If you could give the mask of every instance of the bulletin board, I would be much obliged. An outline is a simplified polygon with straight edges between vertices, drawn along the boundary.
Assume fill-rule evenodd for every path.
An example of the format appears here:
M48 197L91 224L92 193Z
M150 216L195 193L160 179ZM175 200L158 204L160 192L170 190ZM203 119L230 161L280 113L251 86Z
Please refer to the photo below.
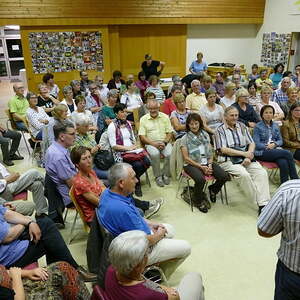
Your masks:
M273 32L269 33L263 33L262 49L261 56L261 61L265 67L274 67L276 64L281 63L284 65L287 65L289 56L289 52L291 43L291 34L280 34Z
M61 72L81 71L92 70L100 72L104 71L102 38L102 34L98 31L88 31L84 32L74 31L69 31L67 32L29 32L28 36L29 40L29 46L31 54L32 68L34 74Z

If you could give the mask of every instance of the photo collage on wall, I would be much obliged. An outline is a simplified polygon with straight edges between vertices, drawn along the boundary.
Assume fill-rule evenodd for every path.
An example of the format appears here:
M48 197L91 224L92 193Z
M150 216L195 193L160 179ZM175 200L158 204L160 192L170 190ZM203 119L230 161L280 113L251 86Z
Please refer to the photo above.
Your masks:
M285 65L287 65L288 61L290 45L291 41L291 34L278 34L274 32L270 32L272 33L264 33L263 36L261 60L264 66L270 67L274 67L276 64L281 63Z
M102 37L101 33L97 31L93 32L33 32L29 33L29 39L33 70L35 74L52 72L69 72L75 70L80 71L91 70L95 70L100 72L104 72Z

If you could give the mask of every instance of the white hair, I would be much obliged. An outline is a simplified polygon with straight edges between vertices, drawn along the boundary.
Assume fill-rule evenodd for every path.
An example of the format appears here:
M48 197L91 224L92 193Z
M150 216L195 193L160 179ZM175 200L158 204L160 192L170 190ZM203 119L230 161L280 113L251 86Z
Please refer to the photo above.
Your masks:
M126 178L128 175L129 169L133 167L130 164L126 163L116 163L109 169L108 174L108 178L109 184L111 188L115 187L119 180Z
M116 237L111 243L108 251L109 259L113 267L121 274L126 276L130 274L136 266L140 264L144 258L147 251L149 247L149 242L146 233L142 231L136 230L132 230L123 233Z
M200 84L200 81L196 79L194 79L191 83L191 87L195 84Z
M78 116L77 116L75 121L76 125L76 126L80 126L89 124L90 122L89 118L84 114L78 114Z

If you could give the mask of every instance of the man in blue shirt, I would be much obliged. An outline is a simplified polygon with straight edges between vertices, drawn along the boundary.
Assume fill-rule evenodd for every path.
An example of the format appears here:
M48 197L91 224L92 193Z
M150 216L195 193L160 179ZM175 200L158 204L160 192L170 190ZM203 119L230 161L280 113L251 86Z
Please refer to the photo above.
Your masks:
M166 276L171 275L175 270L187 257L191 251L191 247L189 243L183 240L171 239L174 235L174 230L172 226L168 224L155 223L143 218L135 206L131 194L134 192L137 179L134 171L130 165L126 163L118 163L111 167L108 173L108 179L111 188L104 191L100 197L99 206L96 210L97 217L100 224L115 236L127 231L134 230L140 230L146 232L151 248L151 252L148 261L148 265L165 262L172 260L172 264L165 268L165 272Z
M9 267L14 266L22 268L36 261L45 254L48 264L59 261L63 261L67 262L75 268L83 278L86 281L93 281L96 279L96 275L89 273L82 267L77 264L52 220L45 216L37 218L36 222L31 219L31 218L10 210L1 205L0 206L0 264Z

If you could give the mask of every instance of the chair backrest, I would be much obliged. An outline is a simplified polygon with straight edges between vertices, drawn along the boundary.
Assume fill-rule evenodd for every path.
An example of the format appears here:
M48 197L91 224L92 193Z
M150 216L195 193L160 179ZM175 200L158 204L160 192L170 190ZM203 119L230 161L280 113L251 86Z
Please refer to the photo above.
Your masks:
M15 130L17 129L15 121L14 122L13 117L9 109L5 109L5 112L8 118L8 120L11 124L11 128Z
M133 116L135 128L136 132L138 132L140 124L139 112L139 108L135 108L133 111Z
M74 192L74 187L72 186L69 191L69 194L70 198L74 205L83 223L84 229L88 234L90 230L90 228L86 222L85 219L83 212L81 208L76 199Z
M106 300L105 297L105 292L99 285L95 285L93 289L93 290L90 300Z

